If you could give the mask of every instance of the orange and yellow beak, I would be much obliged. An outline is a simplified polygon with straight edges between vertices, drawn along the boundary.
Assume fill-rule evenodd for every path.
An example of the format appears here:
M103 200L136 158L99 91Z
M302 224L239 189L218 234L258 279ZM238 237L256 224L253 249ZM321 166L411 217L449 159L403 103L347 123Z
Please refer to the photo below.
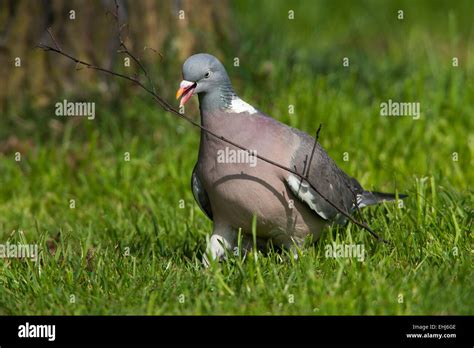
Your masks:
M176 94L176 99L179 99L181 96L180 105L181 106L183 106L192 96L197 84L195 82L191 82L186 80L182 80L180 84L180 88L178 90Z

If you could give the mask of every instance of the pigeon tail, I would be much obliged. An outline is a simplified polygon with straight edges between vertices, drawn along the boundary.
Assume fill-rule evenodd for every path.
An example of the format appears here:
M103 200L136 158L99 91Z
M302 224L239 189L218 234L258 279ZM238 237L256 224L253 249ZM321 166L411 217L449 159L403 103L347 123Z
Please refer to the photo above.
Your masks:
M357 203L360 208L380 203L384 201L393 201L397 199L396 194L389 193L385 193L373 191L365 191L361 194L357 195ZM398 194L398 199L403 199L409 196L405 194Z

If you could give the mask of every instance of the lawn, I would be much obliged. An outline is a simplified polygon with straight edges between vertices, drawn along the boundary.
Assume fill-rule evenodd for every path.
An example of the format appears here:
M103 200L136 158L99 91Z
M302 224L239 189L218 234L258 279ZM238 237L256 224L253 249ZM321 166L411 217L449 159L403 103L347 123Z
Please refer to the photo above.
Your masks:
M240 1L232 3L241 43L236 52L229 48L224 63L240 97L278 120L313 134L322 122L320 142L337 164L368 189L409 194L403 205L388 203L362 211L365 221L391 244L380 243L364 230L352 224L328 229L316 245L305 247L296 261L285 252L253 253L204 268L200 261L212 225L193 200L189 179L197 157L200 131L160 109L145 93L130 93L116 102L94 91L87 98L97 103L95 120L55 117L53 104L69 96L61 95L50 105L40 108L27 103L11 108L11 112L0 117L0 243L39 244L39 261L8 259L0 260L0 315L37 314L161 314L382 315L474 314L473 239L472 235L474 167L474 35L472 19L473 2L426 1L340 1L314 2ZM421 118L380 116L380 104L389 100L420 103ZM333 243L362 244L366 252L364 260L326 257L326 246ZM180 62L172 63L163 74L158 87L170 102L180 81ZM198 121L197 97L186 112ZM240 57L240 67L233 67L234 57ZM397 19L399 9L404 11L404 19ZM294 10L294 20L288 19L289 11ZM344 57L349 58L349 66L342 65ZM453 56L458 58L459 66L453 66ZM21 152L21 160L16 161L16 152Z

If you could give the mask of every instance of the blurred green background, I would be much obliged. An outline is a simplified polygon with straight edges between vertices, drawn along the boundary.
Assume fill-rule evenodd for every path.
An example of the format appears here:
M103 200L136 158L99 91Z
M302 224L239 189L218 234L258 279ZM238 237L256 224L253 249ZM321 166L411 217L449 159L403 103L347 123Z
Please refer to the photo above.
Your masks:
M271 257L264 266L248 262L232 269L229 265L210 273L199 268L199 261L211 224L194 203L189 182L198 151L199 130L162 111L140 88L86 69L79 70L63 57L34 48L38 42L49 42L45 30L49 25L63 49L86 60L129 74L137 73L136 67L123 67L123 56L116 54L117 44L113 19L106 11L115 9L112 1L1 2L0 7L0 178L0 243L26 240L43 246L41 272L35 264L4 260L0 274L0 314L121 313L228 314L472 314L474 293L472 286L472 196L474 140L474 33L472 1L138 1L122 2L121 21L126 22L127 43L147 65L160 94L171 103L181 78L181 65L189 54L205 51L221 58L240 97L278 120L312 134L322 122L320 141L336 163L368 189L411 194L404 207L383 206L365 212L371 226L396 244L394 249L375 248L366 266L349 265L345 270L337 261L321 259L322 246L312 251L297 264L281 265ZM56 117L54 104L63 100L96 102L96 119ZM380 116L380 103L389 100L421 103L421 118ZM353 225L339 235L369 244L376 243ZM290 290L304 299L292 308L280 305ZM199 120L197 97L186 108L187 115ZM196 300L182 304L169 300L184 292ZM78 304L68 303L69 294L78 294ZM14 57L21 57L22 67L14 67ZM400 292L407 298L402 306L397 301ZM68 19L69 11L75 10L76 20ZM343 58L348 56L350 65L343 67ZM124 161L124 153L130 153L131 162ZM76 209L70 209L70 200L75 199ZM224 299L215 299L213 293L223 294ZM453 57L458 58L459 66L453 67ZM133 256L122 255L127 247ZM182 9L186 19L178 19ZM453 258L453 247L460 252Z

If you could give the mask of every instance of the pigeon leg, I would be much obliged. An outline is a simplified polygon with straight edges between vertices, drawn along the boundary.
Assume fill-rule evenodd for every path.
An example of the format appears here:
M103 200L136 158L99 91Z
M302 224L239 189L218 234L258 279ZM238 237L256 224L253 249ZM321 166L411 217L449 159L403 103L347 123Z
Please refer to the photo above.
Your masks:
M240 251L238 247L238 246L234 248L234 255L238 256L240 252L241 251L243 257L244 257L248 254L253 251L254 247L253 235L243 233L241 239L241 249ZM256 241L256 246L258 251L267 252L268 242L268 240L257 236Z
M289 252L293 257L296 260L300 257L298 252L302 247L304 243L304 238L293 236L289 236L285 234L280 232L279 234L275 233L275 235L273 238L274 243L275 243L283 248Z
M208 241L207 246L206 253L203 257L203 263L207 268L209 265L209 256L214 260L218 259L220 261L224 259L226 255L226 250L233 250L237 245L237 234L234 228L228 225L216 222L215 221L214 226L213 233Z

